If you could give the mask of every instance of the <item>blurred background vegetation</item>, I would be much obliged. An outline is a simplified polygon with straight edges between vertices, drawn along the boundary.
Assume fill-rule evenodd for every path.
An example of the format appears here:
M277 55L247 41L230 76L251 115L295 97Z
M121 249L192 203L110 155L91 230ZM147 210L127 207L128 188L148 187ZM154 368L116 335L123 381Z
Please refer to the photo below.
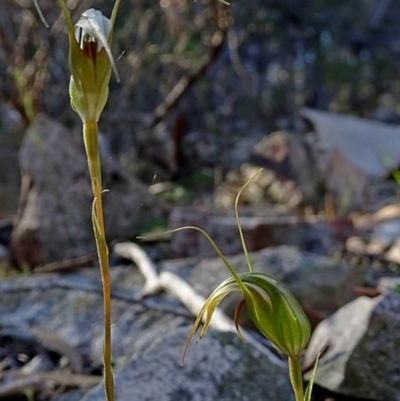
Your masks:
M304 106L364 116L396 124L400 123L400 26L398 22L400 3L388 0L233 0L229 7L217 0L123 0L117 22L113 51L118 61L121 83L111 82L109 102L101 119L100 126L110 150L130 171L148 184L152 184L156 172L159 181L174 180L194 186L210 182L239 167L241 157L232 157L239 142L244 147L246 138L261 138L275 129L306 130L297 112ZM67 38L59 8L54 0L39 0L40 6L51 27L47 30L40 20L31 0L2 0L0 22L0 218L16 213L18 203L12 195L19 187L17 152L26 128L39 112L56 118L79 136L80 124L77 115L70 109L68 91ZM68 0L68 6L75 22L83 10L94 7L102 10L105 15L110 15L114 0Z

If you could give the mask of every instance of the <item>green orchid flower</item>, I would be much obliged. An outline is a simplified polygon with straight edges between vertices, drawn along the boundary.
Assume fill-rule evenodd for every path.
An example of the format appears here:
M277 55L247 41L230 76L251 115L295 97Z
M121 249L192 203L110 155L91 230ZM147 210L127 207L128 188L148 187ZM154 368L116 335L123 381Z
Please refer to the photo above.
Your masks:
M200 339L204 336L209 326L213 313L221 301L229 294L233 292L242 292L244 297L243 301L239 303L235 311L234 318L239 337L243 340L238 323L240 312L245 305L250 318L260 332L274 344L277 348L290 357L297 357L303 352L309 341L311 332L310 324L303 310L293 295L283 283L266 274L254 272L239 273L229 278L219 285L209 297L198 315L188 339L187 346L198 329L204 317L204 325L200 335Z
M72 107L80 116L84 124L91 122L97 123L108 98L108 87L112 70L114 72L119 82L119 78L114 59L110 48L115 21L120 2L120 0L116 0L110 20L99 11L94 9L89 9L83 12L77 23L73 25L64 0L59 0L67 25L68 31L70 49L69 56L69 63L71 72L70 89L70 95Z
M232 292L242 292L244 299L237 305L234 315L234 320L239 337L245 341L240 331L238 322L241 310L245 305L250 318L260 332L274 345L288 357L290 379L297 401L310 401L316 366L307 390L303 394L303 385L300 356L308 344L311 334L311 327L308 319L300 305L289 289L280 281L269 275L252 271L243 273L236 273L208 234L196 227L189 227L202 232L210 242L233 275L218 286L205 302L196 319L185 346L182 361L182 365L191 340L203 321L204 324L199 336L199 341L204 336L210 324L212 316L221 301Z

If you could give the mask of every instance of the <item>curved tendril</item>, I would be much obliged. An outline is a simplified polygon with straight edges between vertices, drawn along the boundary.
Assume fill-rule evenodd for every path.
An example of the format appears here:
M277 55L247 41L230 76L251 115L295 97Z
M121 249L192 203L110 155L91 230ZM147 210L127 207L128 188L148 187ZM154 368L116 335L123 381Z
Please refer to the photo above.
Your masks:
M213 247L218 255L224 263L238 284L241 290L244 295L250 295L250 293L238 275L229 263L228 261L214 241L204 230L198 227L194 226L185 226L178 228L174 229L158 234L140 237L140 236L136 238L141 239L146 239L158 237L163 235L177 232L189 229L192 229L198 231L203 234Z
M34 5L40 18L42 22L45 26L47 28L49 28L49 25L46 20L38 3L38 0L33 0Z
M260 169L244 184L238 193L235 200L235 214L240 236L242 245L244 252L246 261L250 272L254 272L254 268L249 256L246 244L241 226L240 221L238 210L238 202L241 195L243 191L255 178L263 169Z
M111 31L108 38L108 45L111 46L116 18L121 0L116 0L115 4L114 5L111 17L111 27L112 25ZM120 82L120 79L118 71L116 65L116 63L110 51L110 55L106 48L108 47L105 47L108 55L109 55L110 62L118 83ZM118 58L117 62L120 59Z

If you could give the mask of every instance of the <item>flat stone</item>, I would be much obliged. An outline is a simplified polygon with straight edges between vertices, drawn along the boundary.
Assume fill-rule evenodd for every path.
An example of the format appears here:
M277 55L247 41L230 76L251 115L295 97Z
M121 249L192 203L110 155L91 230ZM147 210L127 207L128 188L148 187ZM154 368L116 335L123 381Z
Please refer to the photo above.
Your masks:
M399 292L400 290L400 277L383 277L379 280L377 288L379 292L395 291Z
M252 345L241 342L235 333L225 333L209 330L203 339L197 344L192 344L186 357L184 367L180 366L183 348L190 330L190 327L183 327L175 330L163 338L159 338L145 353L133 358L115 374L115 400L166 401L244 401L267 399L278 401L285 401L294 400L285 364L278 364L272 361ZM85 396L81 401L101 401L105 399L103 386L99 385Z
M274 172L277 179L283 182L288 181L293 181L301 194L301 201L310 204L320 201L320 190L322 177L315 168L312 154L309 149L305 140L304 136L286 131L278 131L270 134L254 145L251 161L258 165Z
M97 367L102 365L103 319L103 307L101 279L97 268L83 270L73 274L46 274L8 279L0 281L0 325L7 327L19 327L36 328L55 334L72 347L76 348ZM110 270L113 293L112 297L113 347L113 358L117 367L126 360L127 356L146 349L155 339L184 322L190 322L178 313L183 310L178 301L167 295L146 299L141 303L135 301L135 294L140 291L143 280L137 270L131 267L115 267Z
M398 204L392 204L382 208L375 213L367 215L360 219L355 225L355 231L359 236L349 238L346 244L347 250L353 253L361 255L368 255L382 259L389 262L400 263L400 208Z
M360 118L353 116L305 108L301 110L301 115L313 125L316 138L316 145L314 150L316 170L320 172L324 178L326 189L334 195L338 206L345 201L347 210L373 206L376 201L373 197L373 189L376 184L390 174L393 169L400 165L400 135L398 127L380 122Z
M400 347L400 295L395 292L388 292L376 298L361 297L343 307L319 325L312 336L309 346L306 352L306 364L311 363L323 346L328 345L327 351L320 360L315 381L319 385L332 391L356 397L386 401L400 401L400 368L398 354Z
M1 263L5 261L9 258L9 253L8 248L0 244L0 263Z

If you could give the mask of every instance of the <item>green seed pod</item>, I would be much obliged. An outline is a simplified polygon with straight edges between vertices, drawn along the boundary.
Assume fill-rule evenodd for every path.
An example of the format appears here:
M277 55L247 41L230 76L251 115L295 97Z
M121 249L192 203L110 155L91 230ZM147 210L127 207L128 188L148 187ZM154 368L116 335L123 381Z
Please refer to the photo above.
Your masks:
M71 20L63 0L59 0L67 23L70 48L69 57L69 63L71 72L70 91L71 104L74 109L80 116L84 123L93 122L97 122L108 98L108 87L112 69L119 80L118 75L110 48L113 28L120 0L116 1L111 19L106 18L101 12L94 9L86 10L81 16L79 20L74 27Z

